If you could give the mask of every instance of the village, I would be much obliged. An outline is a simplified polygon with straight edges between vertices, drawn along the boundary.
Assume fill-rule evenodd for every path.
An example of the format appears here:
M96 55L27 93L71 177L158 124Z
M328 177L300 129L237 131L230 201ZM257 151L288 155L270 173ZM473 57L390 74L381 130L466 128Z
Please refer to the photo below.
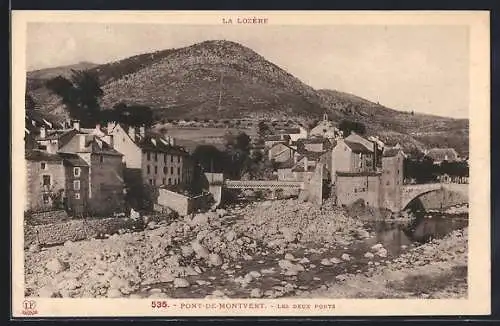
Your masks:
M130 215L130 210L153 210L172 209L183 215L191 213L208 201L214 201L219 206L221 198L206 198L210 191L207 178L217 178L222 184L227 177L223 171L215 174L199 164L190 151L179 145L174 137L140 126L133 126L112 122L92 128L82 128L77 120L66 121L61 124L51 123L45 119L31 120L27 116L26 140L27 192L25 211L35 213L63 208L70 216L112 216L118 214ZM394 212L402 211L402 185L415 182L404 175L404 162L407 157L400 144L388 146L375 137L365 138L353 131L345 136L325 114L315 127L309 130L300 125L293 128L278 129L275 133L251 140L249 152L258 152L272 164L272 174L262 181L284 181L283 187L261 184L256 188L272 190L273 196L298 196L299 192L287 188L286 182L309 182L316 172L321 174L319 206L325 197L332 197L337 206L348 206L361 199L367 206L388 209ZM424 154L435 163L463 161L454 149L441 149L435 148ZM189 201L185 194L196 188L199 201ZM454 177L454 182L466 183L467 176ZM451 182L450 176L441 175L439 181Z
M182 140L150 127L129 125L112 121L84 129L76 119L58 123L26 114L25 159L27 170L25 212L25 271L27 296L60 297L128 297L132 298L201 297L211 298L232 297L274 298L291 296L386 297L459 297L464 294L462 284L445 284L445 288L414 290L408 288L414 273L427 273L426 266L437 264L442 272L433 271L428 277L430 283L436 278L450 277L450 281L466 277L462 268L466 258L467 188L467 174L439 175L424 183L405 175L408 157L399 143L389 146L376 137L365 137L352 130L347 136L325 114L311 130L300 125L275 129L252 138L240 133L230 144L235 148L245 138L244 147L250 157L259 159L258 170L238 175L226 169L239 164L242 151L238 148L227 165L222 165L217 155L200 162L200 149L181 146ZM430 149L425 153L426 161L438 170L442 164L465 163L453 149ZM454 214L460 218L430 220L416 225L414 211L431 211L437 208L443 214ZM403 216L415 228L411 233L397 224L389 224ZM391 285L383 286L385 278L387 272L394 273ZM262 122L253 122L264 130Z

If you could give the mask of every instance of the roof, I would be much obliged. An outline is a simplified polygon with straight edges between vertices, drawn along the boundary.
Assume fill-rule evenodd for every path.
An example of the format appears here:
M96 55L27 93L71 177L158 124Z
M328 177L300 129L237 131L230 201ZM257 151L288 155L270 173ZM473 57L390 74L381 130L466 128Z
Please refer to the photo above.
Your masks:
M299 134L301 133L301 129L299 128L284 128L286 129L281 129L277 131L281 134Z
M33 149L34 150L29 150L25 151L25 159L31 161L36 161L57 162L62 162L63 158L60 155L56 154L47 153L47 152L41 150L37 150Z
M325 153L328 153L328 151L319 152L311 151L302 151L300 154L300 155L297 160L299 161L306 157L310 160L316 161L320 159Z
M355 142L348 141L344 141L347 146L353 151L351 152L358 153L369 154L373 153L373 150L371 150L364 146L363 144Z
M434 148L430 150L429 150L427 154L425 156L430 158L434 160L435 161L443 161L445 160L450 161L454 161L458 160L458 153L452 148Z
M182 156L188 156L189 154L183 147L174 145L170 145L168 141L163 137L156 134L150 133L136 142L137 144L142 150L156 152L162 152Z
M395 156L399 153L402 153L404 156L404 154L400 148L389 148L384 150L382 155L384 156L382 157L391 157Z
M348 172L336 171L336 175L342 177L346 177L365 176L377 176L381 175L381 172L370 171L356 172Z
M281 136L279 135L272 135L265 137L264 141L281 141L283 140Z
M87 162L86 162L80 157L76 154L70 153L58 153L58 154L63 160L64 165L76 166L80 167L84 167L88 166Z
M107 155L123 156L123 155L97 136L89 134L76 133L70 138L64 146L60 147L60 152L67 153L89 153ZM81 137L85 137L84 148L81 148L81 142L80 144Z
M303 166L299 165L295 165L297 166L293 167L291 171L294 172L313 172L315 171L315 167L313 166L308 166L308 169L309 170L305 171Z

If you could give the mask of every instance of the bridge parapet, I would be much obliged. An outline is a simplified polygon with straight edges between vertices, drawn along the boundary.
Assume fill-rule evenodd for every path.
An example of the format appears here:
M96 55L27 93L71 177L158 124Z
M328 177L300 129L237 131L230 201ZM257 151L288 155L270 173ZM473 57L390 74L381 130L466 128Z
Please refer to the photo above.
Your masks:
M297 181L284 181L262 180L225 180L223 187L231 189L281 189L279 188L286 189L303 189L305 183Z

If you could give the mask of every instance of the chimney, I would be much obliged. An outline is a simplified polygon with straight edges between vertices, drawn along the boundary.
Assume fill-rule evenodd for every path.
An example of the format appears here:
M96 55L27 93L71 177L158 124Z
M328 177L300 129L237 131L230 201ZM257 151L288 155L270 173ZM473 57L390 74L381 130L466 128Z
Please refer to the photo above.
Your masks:
M129 137L134 141L135 141L135 136L136 132L135 127L131 126L129 126L128 133Z
M41 128L40 126L40 137L41 139L45 139L46 137L46 129L43 125Z
M83 150L85 148L85 144L86 140L85 134L81 134L79 135L80 139L79 137L80 143L80 150Z
M76 131L80 131L80 121L78 120L73 120L73 129L78 130Z
M108 122L107 127L107 133L110 134L115 127L116 125L116 123L112 121L110 122Z
M144 138L145 136L145 126L141 126L140 125L139 130L140 137Z

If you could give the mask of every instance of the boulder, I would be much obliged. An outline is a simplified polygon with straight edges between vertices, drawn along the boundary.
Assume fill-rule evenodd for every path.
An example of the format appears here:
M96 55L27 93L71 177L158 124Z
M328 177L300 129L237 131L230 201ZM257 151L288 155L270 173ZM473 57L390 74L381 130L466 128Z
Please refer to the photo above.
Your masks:
M194 255L194 251L193 247L188 245L185 245L181 247L181 253L183 257L190 257L193 253Z
M31 253L36 253L40 252L41 248L42 247L38 244L36 243L31 245L30 244L28 251Z
M382 247L383 249L383 245L379 243L374 245L371 248L371 250L377 252L375 251L379 251Z
M201 226L205 225L209 223L209 219L207 215L203 213L200 213L195 215L190 224L194 226Z
M381 257L387 257L388 252L387 251L385 248L380 248L382 249L378 250L376 254Z
M219 266L223 264L222 258L217 254L211 253L213 254L209 254L208 259L209 264L215 266Z
M297 232L288 227L284 227L280 229L281 234L282 232L283 237L286 242L292 242L296 240L297 236Z
M362 239L366 239L370 237L369 231L368 233L366 230L358 230L357 229L356 234L358 237L358 238Z
M232 230L231 230L227 232L225 236L226 240L230 242L234 240L237 236L236 232Z
M345 260L346 261L350 261L350 259L351 259L349 254L345 253L343 255L342 253L341 259Z
M208 250L204 247L197 241L196 240L191 243L191 246L196 255L202 258L206 258L210 255L209 254Z
M325 258L321 260L320 264L324 266L331 266L333 263L328 259Z
M330 262L334 263L332 264L337 264L341 263L341 260L335 257L331 257L333 258L330 258Z
M117 289L113 288L110 288L107 292L106 297L109 298L118 298L123 297L122 293Z
M287 253L286 255L285 253L284 259L292 261L295 259L293 255L289 253Z
M190 284L186 279L180 278L175 278L173 282L174 287L177 288L185 288L190 286Z
M366 258L370 259L374 258L374 254L370 252L366 252L364 256Z
M255 298L261 298L263 295L262 290L258 288L253 288L255 289L252 289L250 293L250 297Z
M55 273L59 273L68 269L69 268L69 264L57 258L54 258L47 263L45 267L50 271L54 272Z

